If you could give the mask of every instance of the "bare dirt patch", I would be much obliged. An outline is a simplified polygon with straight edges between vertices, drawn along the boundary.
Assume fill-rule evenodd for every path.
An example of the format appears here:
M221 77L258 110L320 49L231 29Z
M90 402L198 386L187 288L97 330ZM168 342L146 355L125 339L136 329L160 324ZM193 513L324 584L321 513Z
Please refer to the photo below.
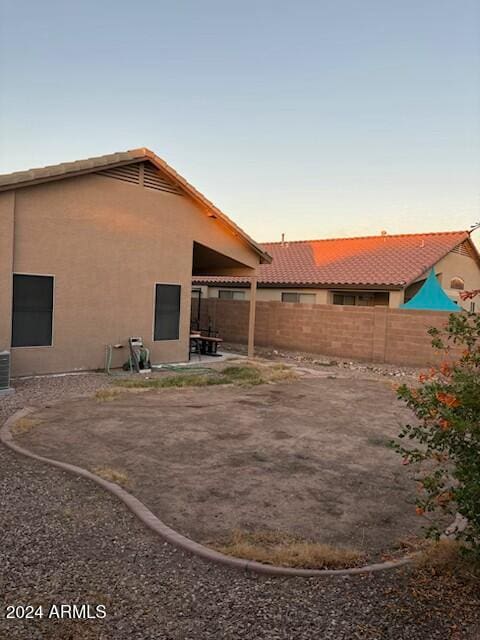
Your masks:
M129 490L170 526L198 541L222 544L237 528L246 532L271 531L310 542L354 549L375 559L396 546L399 539L418 533L422 520L414 515L414 483L386 443L412 415L397 401L390 384L383 381L305 376L299 379L251 387L214 385L203 388L164 388L140 394L120 393L113 402L99 402L95 397L76 399L43 409L33 416L42 422L33 430L15 435L21 443L38 453L93 469L100 468L120 469L128 478Z

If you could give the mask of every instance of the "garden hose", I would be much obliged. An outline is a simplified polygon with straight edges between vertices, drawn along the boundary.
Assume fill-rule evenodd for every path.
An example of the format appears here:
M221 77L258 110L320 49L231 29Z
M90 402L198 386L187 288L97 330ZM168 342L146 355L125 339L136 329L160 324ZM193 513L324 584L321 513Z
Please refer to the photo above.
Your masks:
M175 372L182 371L192 371L198 372L211 373L213 369L200 365L188 365L163 364L159 365L153 365L151 370L163 370ZM125 375L111 372L112 357L113 353L113 349L115 345L110 344L106 346L105 365L105 373L109 376ZM130 372L132 372L131 368Z
M203 371L201 372L210 373L215 371L210 368L202 365L177 364L179 365L171 364L163 364L159 365L153 365L151 369L158 370L164 370L177 372L179 371L183 371L187 372L192 370L196 372Z
M111 363L112 359L113 345L110 344L106 346L105 365L105 373L110 376L111 375Z

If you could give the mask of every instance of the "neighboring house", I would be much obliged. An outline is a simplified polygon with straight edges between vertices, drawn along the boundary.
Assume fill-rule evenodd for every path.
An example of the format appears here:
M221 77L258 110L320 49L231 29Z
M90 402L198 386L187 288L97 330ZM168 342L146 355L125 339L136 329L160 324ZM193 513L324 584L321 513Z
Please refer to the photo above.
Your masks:
M252 276L259 264L271 260L265 251L175 171L148 149L140 149L0 176L0 350L10 350L13 375L93 369L103 367L106 345L119 343L125 346L130 336L142 336L154 363L184 361L188 359L192 276L231 275ZM122 364L129 356L126 349L118 349L114 366Z
M299 303L398 307L414 296L421 286L429 272L433 267L443 289L452 300L468 309L475 309L473 301L462 301L459 294L464 290L480 288L480 257L467 231L453 232L395 235L383 234L379 236L271 243L261 245L273 258L272 264L262 265L258 271L257 301L272 300ZM248 283L243 278L221 278L194 279L194 287L201 290L203 296L237 300L249 298Z

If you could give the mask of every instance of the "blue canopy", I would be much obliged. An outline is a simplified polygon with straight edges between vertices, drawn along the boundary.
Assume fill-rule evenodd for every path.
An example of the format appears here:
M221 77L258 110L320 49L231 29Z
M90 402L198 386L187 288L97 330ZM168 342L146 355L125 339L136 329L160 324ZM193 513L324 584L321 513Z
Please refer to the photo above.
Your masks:
M444 311L457 312L461 311L461 307L453 302L448 296L442 288L435 275L433 267L427 279L419 290L412 299L402 305L401 308L408 309Z

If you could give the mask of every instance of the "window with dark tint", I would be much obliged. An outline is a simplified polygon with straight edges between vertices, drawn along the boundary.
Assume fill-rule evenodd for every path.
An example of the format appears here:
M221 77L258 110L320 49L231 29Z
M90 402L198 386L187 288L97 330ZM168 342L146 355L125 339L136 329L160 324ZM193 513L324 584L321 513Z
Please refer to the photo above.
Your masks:
M281 295L281 301L284 302L299 303L300 299L300 297L298 293L292 293L282 292Z
M356 304L356 300L355 295L335 294L333 296L333 304L338 305L354 305Z
M41 346L50 346L52 342L53 287L53 277L49 276L25 275L14 274L13 281L13 307L12 330L12 347Z
M315 304L316 298L315 294L303 293L293 292L295 293L289 292L281 292L281 298L282 302L300 303L309 304Z
M243 291L221 290L219 290L218 295L219 299L240 300L244 300L245 298L245 292Z
M454 289L463 290L464 288L464 281L462 278L458 277L454 277L453 279L452 277L450 284L450 288Z
M179 337L180 297L181 286L177 285L172 285L156 284L155 313L154 340L177 340Z

